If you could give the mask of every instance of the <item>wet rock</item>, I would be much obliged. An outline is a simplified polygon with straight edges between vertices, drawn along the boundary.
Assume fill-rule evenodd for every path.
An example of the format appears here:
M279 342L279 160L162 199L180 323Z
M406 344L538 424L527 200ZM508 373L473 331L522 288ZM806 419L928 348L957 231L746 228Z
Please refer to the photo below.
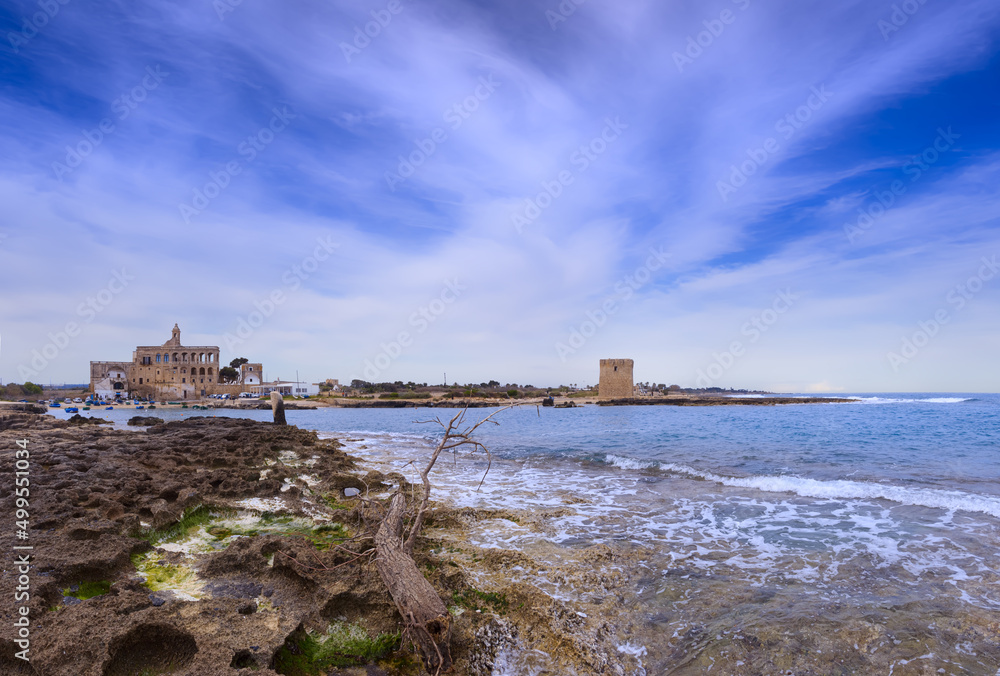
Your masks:
M126 423L130 426L150 426L164 424L164 419L152 416L134 416Z
M475 632L473 647L469 661L469 676L492 676L495 672L497 658L503 651L513 649L517 641L517 628L506 620L496 617L492 617Z
M215 580L209 583L206 587L206 592L210 594L214 598L255 598L260 596L263 589L263 585L253 580L241 579L243 580Z
M75 414L68 419L68 423L75 425L87 425L94 424L92 425L111 424L111 421L100 418L83 416L79 414Z

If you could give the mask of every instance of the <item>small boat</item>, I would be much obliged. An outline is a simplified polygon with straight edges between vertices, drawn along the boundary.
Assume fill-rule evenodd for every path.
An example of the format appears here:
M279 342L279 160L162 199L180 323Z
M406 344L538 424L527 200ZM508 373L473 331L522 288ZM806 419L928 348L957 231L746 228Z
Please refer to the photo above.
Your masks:
M107 410L114 410L114 407L112 406L108 406L104 409Z
M50 406L48 407L61 408L61 404L58 402L54 402L48 405Z
M150 404L147 408L151 410L156 408L156 406L152 404Z
M140 410L146 408L142 405L137 405L136 404L135 409Z
M87 411L91 409L91 407L89 406L84 406L82 409L82 410Z
M64 412L71 413L78 413L79 409L76 407L67 407Z

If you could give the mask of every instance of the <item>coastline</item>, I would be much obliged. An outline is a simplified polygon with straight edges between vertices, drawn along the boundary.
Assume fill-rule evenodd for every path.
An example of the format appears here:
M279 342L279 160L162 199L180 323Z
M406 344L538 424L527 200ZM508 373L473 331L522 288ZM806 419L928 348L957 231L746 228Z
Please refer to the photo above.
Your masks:
M343 552L363 549L368 534L360 517L396 486L409 486L403 475L378 470L344 453L339 440L318 438L314 432L240 419L195 417L136 430L116 430L29 413L9 413L0 418L1 470L13 472L15 440L27 439L32 475L31 547L30 660L37 673L97 676L167 668L177 674L237 673L306 674L297 660L308 638L345 631L392 638L403 625L370 561L350 562ZM583 629L580 614L527 584L504 585L500 591L476 569L485 561L501 569L524 557L474 545L465 524L496 517L495 512L437 506L415 553L415 561L450 607L456 673L487 676L525 636L551 649L545 658L566 673L633 673L635 661ZM394 649L329 674L423 674L419 663L406 652ZM0 669L20 674L14 643L4 638ZM10 594L0 604L0 614L12 619L17 613ZM3 505L13 511L14 491L4 485ZM6 550L19 543L8 530L0 538ZM15 568L4 569L4 583L13 589Z
M456 618L453 651L459 674L618 673L733 674L784 673L921 673L924 666L960 665L970 673L993 673L1000 665L995 637L999 560L995 540L1000 499L990 487L945 480L981 473L933 457L936 471L909 460L908 443L961 419L953 429L966 446L986 443L971 425L991 405L977 398L926 396L922 399L873 398L874 405L737 409L587 406L571 417L539 410L511 411L496 435L485 431L483 439L496 453L491 462L472 456L440 463L432 474L434 511L415 552L417 562ZM380 637L399 629L399 620L372 566L347 565L350 581L286 561L279 549L313 568L347 563L315 548L345 535L354 537L362 505L344 486L383 498L391 487L419 484L418 469L434 440L411 412L320 411L295 415L302 429L276 433L265 412L169 412L167 424L125 430L129 410L114 414L116 431L59 415L10 415L35 421L29 448L38 443L45 483L31 489L33 497L58 487L60 506L78 525L67 529L58 513L45 523L64 550L114 552L112 501L139 517L139 527L156 527L149 514L175 520L177 505L196 495L211 508L210 519L179 539L162 540L117 571L159 574L165 562L168 586L150 591L129 573L100 597L45 610L58 614L102 605L131 628L132 612L121 614L107 597L129 593L134 604L198 640L202 626L148 610L149 602L172 608L226 609L234 590L242 590L243 625L286 617L297 626L256 646L268 654L242 655L258 666L306 634L358 625ZM796 459L815 452L837 458L840 469L787 472ZM881 458L873 456L870 427L884 428ZM377 659L377 674L415 673ZM325 454L352 467L314 467ZM22 433L12 429L0 435L1 450ZM620 430L645 431L623 442ZM850 468L861 461L870 469L858 475ZM830 436L829 429L858 432ZM208 651L216 633L206 631ZM277 673L302 676L283 666ZM360 676L364 670L333 672Z

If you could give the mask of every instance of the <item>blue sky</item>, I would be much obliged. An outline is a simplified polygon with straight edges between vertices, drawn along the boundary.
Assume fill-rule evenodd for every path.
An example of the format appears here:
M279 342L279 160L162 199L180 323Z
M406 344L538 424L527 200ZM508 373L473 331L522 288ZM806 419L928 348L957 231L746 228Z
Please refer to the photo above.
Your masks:
M14 2L0 1L0 375L5 381L86 382L89 360L130 359L133 346L162 343L176 321L187 345L220 345L224 362L239 355L264 362L267 376L440 382L497 380L538 385L595 382L600 357L632 357L638 381L795 391L996 391L1000 376L1000 190L1000 4L984 0L881 2L601 2L281 2Z

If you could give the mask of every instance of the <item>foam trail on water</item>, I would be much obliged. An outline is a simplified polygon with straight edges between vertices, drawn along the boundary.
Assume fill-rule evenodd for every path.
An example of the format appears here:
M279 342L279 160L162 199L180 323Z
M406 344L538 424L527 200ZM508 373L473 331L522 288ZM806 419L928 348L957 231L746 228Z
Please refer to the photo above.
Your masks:
M818 480L793 476L775 476L727 477L672 463L664 463L659 466L661 470L698 477L732 487L748 488L771 492L783 492L794 493L802 496L829 499L883 499L907 505L984 513L1000 519L1000 499L966 492L923 488L910 488L898 486L845 480Z
M612 454L607 454L605 461L606 463L623 469L630 470L655 469L660 467L660 463L653 461L644 461L626 457L619 456Z
M938 404L959 403L973 400L972 398L950 397L924 398L885 398L884 397L848 397L862 403L871 404L910 403L934 403Z

